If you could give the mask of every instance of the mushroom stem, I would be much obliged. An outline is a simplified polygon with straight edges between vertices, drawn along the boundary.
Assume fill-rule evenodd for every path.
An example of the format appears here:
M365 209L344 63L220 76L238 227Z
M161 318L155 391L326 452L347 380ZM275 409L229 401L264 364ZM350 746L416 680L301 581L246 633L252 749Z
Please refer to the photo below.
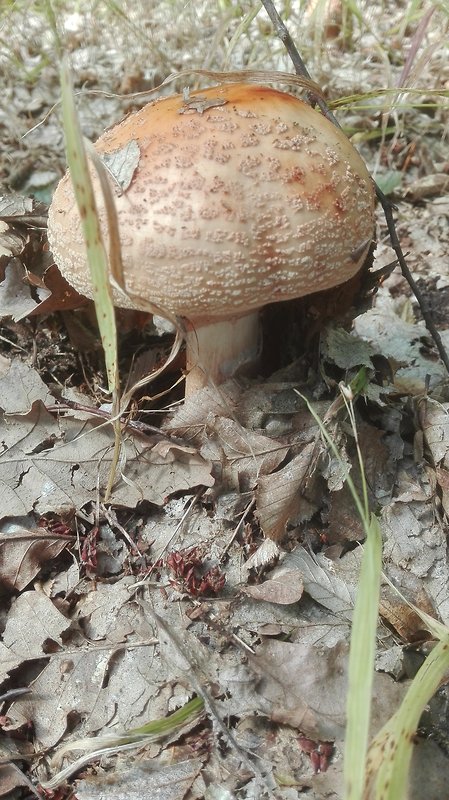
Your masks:
M187 321L186 350L187 370L185 390L186 398L209 384L218 385L234 375L244 367L245 373L251 365L255 366L260 352L259 312L255 311L245 315L209 323Z

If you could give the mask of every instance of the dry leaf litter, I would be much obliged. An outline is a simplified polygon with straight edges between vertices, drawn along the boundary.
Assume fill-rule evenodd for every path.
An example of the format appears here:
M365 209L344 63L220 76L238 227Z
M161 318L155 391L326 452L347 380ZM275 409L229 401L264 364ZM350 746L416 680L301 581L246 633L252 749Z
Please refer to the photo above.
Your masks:
M125 428L120 477L107 508L100 501L110 466L113 437L104 417L94 412L102 403L102 360L89 310L69 315L80 300L53 272L41 229L52 186L64 170L61 129L56 113L47 114L58 97L57 74L45 19L22 3L6 17L0 59L8 75L0 115L5 150L0 159L4 196L0 203L1 419L0 483L1 682L0 796L19 798L28 781L45 781L54 771L49 762L61 746L84 737L128 730L177 710L203 687L210 702L207 717L180 736L102 758L70 780L76 798L264 798L341 798L347 654L363 532L344 481L347 468L360 489L352 433L343 414L332 412L337 380L349 381L364 367L369 378L357 403L359 435L371 505L382 521L384 571L411 603L449 623L446 535L449 500L449 444L447 376L403 280L395 271L378 291L373 308L358 316L351 331L332 324L321 336L321 370L301 383L297 365L278 372L267 382L208 389L163 417L150 403L151 428ZM152 88L174 70L200 64L221 69L229 55L232 65L291 69L264 16L232 41L241 19L230 7L219 13L208 5L158 4L141 20L141 5L127 0L117 18L106 8L66 11L63 23L71 51L76 84L85 95L79 105L84 134L91 139L138 101L115 96ZM411 104L389 114L388 99L374 98L368 110L353 107L344 120L380 181L394 186L399 208L398 232L447 346L449 168L444 138L448 117L444 102L430 113ZM322 31L308 3L308 42L304 54L314 78L334 97L397 84L416 29L412 26L395 42L390 31L400 26L402 10L394 3L387 13L361 2L366 27L353 32L355 47L341 40L318 45ZM427 636L417 615L386 584L382 587L372 729L376 732L399 702L425 651ZM449 778L444 686L425 720L415 750L410 797L442 797ZM445 87L449 78L442 35L447 18L439 11L414 67L424 88ZM299 392L309 397L321 418L330 415L329 430L343 458L341 463L328 453ZM154 329L138 345L144 362L157 363L168 347ZM392 261L381 216L375 268ZM315 775L307 741L319 757L322 742L331 745L321 771ZM8 36L21 71L20 81L5 68ZM394 133L369 145L369 133L394 120ZM291 12L287 23L300 44L303 19ZM387 61L371 56L381 40L387 48ZM20 686L30 693L8 699L7 692ZM135 346L130 323L123 350ZM137 367L122 357L125 374Z

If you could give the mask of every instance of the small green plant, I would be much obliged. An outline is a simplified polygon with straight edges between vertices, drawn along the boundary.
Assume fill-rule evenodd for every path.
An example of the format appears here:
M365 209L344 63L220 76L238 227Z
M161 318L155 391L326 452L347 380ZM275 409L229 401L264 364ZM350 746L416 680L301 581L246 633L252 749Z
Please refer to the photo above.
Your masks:
M104 245L86 154L75 106L68 63L65 57L62 62L61 75L62 111L67 159L72 178L76 199L81 217L87 257L90 269L96 313L105 359L109 391L112 397L112 412L111 416L115 437L114 452L105 495L106 500L110 497L120 456L121 442L120 403L120 384L118 367L117 332L108 258ZM109 227L110 232L117 231L117 226L112 223Z
M350 475L346 473L346 481L364 528L366 539L364 546L352 624L348 674L347 719L344 762L345 800L361 800L365 781L366 759L368 748L372 690L378 618L378 611L381 575L381 564L382 548L380 527L378 520L369 510L368 495L357 431L353 402L354 393L363 377L360 372L351 386L340 385L342 398L350 420L355 442L362 483L362 498L360 498ZM344 465L337 447L329 433L325 423L318 416L310 404L306 401L312 415L320 428L322 436L335 457Z
M339 385L354 436L362 486L362 498L358 493L350 475L346 474L346 481L363 525L366 537L362 559L352 624L348 676L347 723L344 758L345 800L406 800L414 739L420 718L427 704L437 690L449 667L449 629L408 602L408 604L420 617L437 642L433 649L411 683L402 703L369 744L369 728L372 700L372 688L377 631L380 585L382 580L388 582L394 590L398 591L381 572L382 545L379 521L369 510L367 488L361 451L359 446L353 399L363 386L364 377L362 370L350 386ZM309 403L305 400L329 448L343 466L343 461L326 425L317 415Z
M190 729L193 722L200 719L205 713L205 707L203 699L199 697L194 697L183 706L169 715L160 719L151 721L142 726L125 731L74 741L60 749L53 759L53 765L60 765L65 755L69 752L85 750L85 754L58 772L49 780L40 784L45 790L52 790L58 787L87 764L102 757L127 750L140 748L150 743L159 742L174 734L181 736L184 729Z
M82 224L82 228L90 271L97 319L104 352L109 391L112 397L112 410L111 419L114 430L114 451L104 500L109 498L114 484L121 448L120 399L120 383L118 365L117 331L110 275L112 269L111 260L106 253L92 185L86 153L76 108L68 59L63 53L63 47L59 36L56 16L51 1L47 0L46 5L47 18L53 33L57 52L61 62L60 76L62 113L66 154ZM113 200L109 196L111 192L106 182L102 182L107 210L110 245L113 250L115 262L121 265L120 244Z

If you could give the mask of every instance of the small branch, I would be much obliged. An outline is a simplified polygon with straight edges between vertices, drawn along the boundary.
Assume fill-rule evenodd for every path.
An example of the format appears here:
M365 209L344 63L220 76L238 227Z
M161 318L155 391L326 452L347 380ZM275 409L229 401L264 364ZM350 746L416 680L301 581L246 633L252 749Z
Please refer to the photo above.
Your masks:
M273 24L276 33L278 37L284 45L291 59L297 74L310 79L310 75L298 51L288 30L277 11L272 0L262 0L263 4L268 15Z
M390 238L391 246L395 252L403 275L411 289L416 299L426 326L437 348L440 358L449 374L449 358L439 333L432 319L426 302L417 285L409 269L399 241L393 216L393 211L396 207L391 202L383 193L375 181L374 184L377 197L382 206ZM272 0L262 0L263 5L274 27L276 34L284 45L291 59L296 72L311 81L312 79L284 23L278 13ZM337 127L341 128L340 124L323 99L309 90L306 96L311 105L318 105L324 116Z
M276 9L272 0L262 0L265 9L275 29L276 34L284 45L292 61L296 74L306 78L308 80L312 80L305 64L297 49L289 32ZM318 105L324 116L330 120L336 127L341 127L335 117L322 97L311 90L307 90L306 95L307 101L313 106Z

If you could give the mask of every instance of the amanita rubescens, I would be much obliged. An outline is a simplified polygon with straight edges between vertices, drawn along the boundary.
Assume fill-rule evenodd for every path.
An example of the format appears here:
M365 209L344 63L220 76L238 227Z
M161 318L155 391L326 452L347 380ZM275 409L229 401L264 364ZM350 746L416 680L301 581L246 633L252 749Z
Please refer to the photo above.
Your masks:
M364 163L345 135L306 103L288 94L259 85L227 84L192 93L187 99L178 95L152 102L105 132L94 146L100 155L122 150L131 141L138 143L138 164L129 187L123 192L111 178L117 210L125 280L132 302L117 293L115 300L120 305L147 308L149 302L182 320L186 333L187 355L186 396L211 381L218 384L256 357L259 346L258 310L264 305L310 294L344 283L361 268L369 250L374 230L374 188ZM64 276L80 292L90 297L92 293L80 221L69 174L58 185L49 211L48 236L53 255ZM106 216L98 179L91 171L104 237L107 241Z

